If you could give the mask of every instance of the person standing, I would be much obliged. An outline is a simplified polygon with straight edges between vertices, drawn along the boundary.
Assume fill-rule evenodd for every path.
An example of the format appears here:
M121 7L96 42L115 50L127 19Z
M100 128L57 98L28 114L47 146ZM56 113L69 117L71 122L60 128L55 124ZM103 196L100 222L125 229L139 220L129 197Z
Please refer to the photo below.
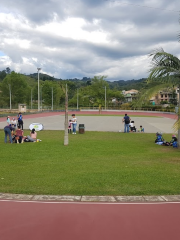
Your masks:
M124 134L125 132L129 133L129 124L131 119L126 113L122 120L123 123L124 121Z
M69 120L68 131L68 133L71 133L72 124L72 120Z
M17 122L14 117L11 122L11 127L13 124L16 129L17 126Z
M75 115L76 114L72 114L72 121L73 129L73 133L71 134L76 134L76 133L77 119Z
M10 126L8 125L4 127L4 129L5 137L4 142L7 143L7 137L9 134L9 139L12 144L13 142L11 132L12 130L13 132L13 128Z
M7 124L10 125L10 116L7 116Z
M18 117L18 124L23 131L23 120L22 113L20 112L17 117Z

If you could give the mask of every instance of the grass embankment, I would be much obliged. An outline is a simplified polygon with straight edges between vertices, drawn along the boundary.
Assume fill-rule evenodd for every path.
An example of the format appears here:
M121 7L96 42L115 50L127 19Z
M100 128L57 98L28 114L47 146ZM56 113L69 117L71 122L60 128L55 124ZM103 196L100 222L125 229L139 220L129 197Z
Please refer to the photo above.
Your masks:
M43 141L38 143L10 144L4 144L4 133L1 129L0 134L0 143L1 147L0 156L0 192L15 193L38 194L69 195L157 195L180 194L180 151L171 147L165 147L154 144L155 134L137 133L132 133L126 134L122 133L100 132L86 132L85 134L69 135L69 146L63 146L64 136L64 131L46 131L38 132L38 137ZM171 134L163 134L165 140L171 140ZM25 131L26 134L30 131Z

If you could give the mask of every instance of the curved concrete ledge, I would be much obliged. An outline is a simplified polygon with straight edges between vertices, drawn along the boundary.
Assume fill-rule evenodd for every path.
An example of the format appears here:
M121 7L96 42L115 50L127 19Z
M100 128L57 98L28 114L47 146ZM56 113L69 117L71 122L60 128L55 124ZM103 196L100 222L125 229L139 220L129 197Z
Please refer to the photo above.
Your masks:
M127 202L175 202L180 202L180 195L174 195L154 196L78 196L58 195L36 195L16 194L4 193L0 193L0 200L5 200L26 201L33 201L58 202L108 202L112 203Z

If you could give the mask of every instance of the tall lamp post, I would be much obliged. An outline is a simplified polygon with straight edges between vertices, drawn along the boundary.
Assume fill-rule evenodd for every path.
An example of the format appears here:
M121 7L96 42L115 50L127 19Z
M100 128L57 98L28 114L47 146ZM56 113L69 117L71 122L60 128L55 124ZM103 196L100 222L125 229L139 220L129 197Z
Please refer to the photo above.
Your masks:
M42 68L37 68L38 72L38 111L40 111L40 99L39 86L39 72L41 69Z
M105 87L105 111L106 109L106 85Z
M31 90L31 110L32 108L32 88Z
M10 98L10 111L11 109L11 86L12 85L8 84L9 86Z
M77 110L78 108L78 88L77 90Z
M52 112L53 110L53 86L52 88Z

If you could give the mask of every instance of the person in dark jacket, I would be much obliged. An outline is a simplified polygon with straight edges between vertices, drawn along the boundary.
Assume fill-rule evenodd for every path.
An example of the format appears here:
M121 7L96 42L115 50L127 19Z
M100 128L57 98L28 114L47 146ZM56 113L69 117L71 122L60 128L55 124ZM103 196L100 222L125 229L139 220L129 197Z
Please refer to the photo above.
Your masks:
M13 142L12 138L11 133L13 130L14 129L10 126L8 125L4 127L4 129L5 137L4 142L7 143L7 137L9 134L9 139L12 144Z
M129 133L129 124L131 119L126 113L122 120L123 123L124 121L124 134L125 132Z
M23 119L21 111L17 116L18 120L18 124L23 131Z

